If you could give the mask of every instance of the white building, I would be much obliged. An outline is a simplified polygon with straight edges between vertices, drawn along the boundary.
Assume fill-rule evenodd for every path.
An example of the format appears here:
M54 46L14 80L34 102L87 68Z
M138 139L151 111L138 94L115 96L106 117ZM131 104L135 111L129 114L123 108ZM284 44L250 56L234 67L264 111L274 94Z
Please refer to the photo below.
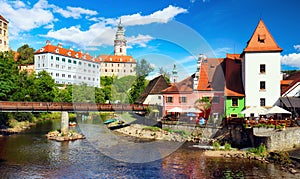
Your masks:
M280 96L280 82L282 79L280 72L280 54L282 50L277 44L262 20L260 20L251 38L248 42L246 47L243 52L242 57L242 66L243 84L245 92L245 107L256 106L260 106L271 107L276 103Z
M126 39L124 33L124 29L120 20L115 37L114 44L114 55L101 55L96 58L100 62L101 76L116 76L121 77L131 75L135 75L136 73L135 69L136 65L136 60L131 57L133 56L128 56L126 53L127 46L126 45Z
M47 71L50 74L57 84L81 84L85 83L89 86L100 87L100 65L93 57L86 53L82 53L81 51L74 51L73 49L69 49L63 48L61 44L56 45L58 46L51 45L50 41L47 41L45 46L35 52L34 57L34 66L36 73L37 73L43 70Z
M8 23L9 23L4 17L0 15L0 51L8 51L9 49L9 45L8 28Z

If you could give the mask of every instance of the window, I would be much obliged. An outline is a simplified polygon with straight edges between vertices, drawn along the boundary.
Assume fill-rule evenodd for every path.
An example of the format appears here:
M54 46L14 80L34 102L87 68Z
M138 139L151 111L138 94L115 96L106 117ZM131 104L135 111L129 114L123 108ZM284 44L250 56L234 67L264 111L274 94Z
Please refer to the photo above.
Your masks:
M258 37L258 42L263 43L265 43L266 35L264 34L259 34Z
M68 59L68 63L72 63L72 60L70 59Z
M78 62L75 60L73 60L73 64L76 64Z
M183 97L179 97L179 103L186 103L187 101L185 96L181 96Z
M51 60L53 60L53 56L51 56Z
M59 73L56 73L56 77L59 77Z
M91 64L88 64L88 67L91 67Z
M260 64L260 73L263 73L263 75L266 71L265 72L266 68L265 64Z
M65 74L62 74L62 77L65 77Z
M81 63L83 62L79 62L79 65L83 64Z
M265 106L265 98L260 98L260 106Z
M71 75L68 75L68 78L71 78Z
M56 61L59 61L59 57L56 57Z
M260 81L260 90L265 90L265 81Z
M238 106L238 98L232 98L232 106Z
M62 62L65 62L65 58L62 58Z
M158 96L158 99L161 100L161 96Z
M212 103L218 104L220 101L220 100L219 96L214 96L212 99Z
M235 118L239 117L238 116L237 114L230 114L230 117Z
M169 96L166 98L166 102L169 103L173 103L173 97L172 96Z
M56 68L59 68L59 66L60 65L56 64Z

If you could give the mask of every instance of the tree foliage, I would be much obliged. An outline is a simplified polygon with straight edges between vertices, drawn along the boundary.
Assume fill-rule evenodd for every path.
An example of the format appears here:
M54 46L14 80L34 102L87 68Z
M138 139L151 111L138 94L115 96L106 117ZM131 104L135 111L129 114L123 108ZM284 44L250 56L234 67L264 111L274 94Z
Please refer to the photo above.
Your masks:
M28 44L24 44L24 45L18 48L17 51L19 53L18 58L18 62L23 65L26 64L33 64L34 62L34 49L30 47L29 46Z
M208 111L211 107L212 103L211 101L212 101L211 97L203 97L201 98L196 100L194 103L195 108L199 109L199 110L203 111L204 115L204 117L207 117L207 113Z
M136 72L137 77L143 76L144 78L148 76L151 72L153 72L154 69L150 63L149 63L144 59L141 60L137 62L135 70Z

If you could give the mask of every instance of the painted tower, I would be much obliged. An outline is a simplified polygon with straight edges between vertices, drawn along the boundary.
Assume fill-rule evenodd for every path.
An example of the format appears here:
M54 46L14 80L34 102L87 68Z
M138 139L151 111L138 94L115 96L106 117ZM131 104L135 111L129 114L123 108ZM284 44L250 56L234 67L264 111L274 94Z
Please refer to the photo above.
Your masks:
M124 28L121 23L121 19L120 19L117 30L114 42L114 55L117 56L126 56L126 41L124 33Z
M174 64L172 72L172 78L171 82L175 83L178 82L178 74L176 66L176 64Z
M245 107L256 106L261 106L270 107L274 105L280 96L280 82L281 78L280 69L280 54L282 50L277 44L262 20L260 20L255 30L250 39L247 43L247 45L242 54L242 74L243 84L245 92Z
M0 51L8 51L9 49L9 45L8 28L8 23L9 23L4 17L0 15Z

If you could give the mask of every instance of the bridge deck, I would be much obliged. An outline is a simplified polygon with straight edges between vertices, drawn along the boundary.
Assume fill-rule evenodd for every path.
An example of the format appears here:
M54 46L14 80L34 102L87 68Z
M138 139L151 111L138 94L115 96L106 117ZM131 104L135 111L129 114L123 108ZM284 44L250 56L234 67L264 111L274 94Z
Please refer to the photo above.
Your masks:
M112 104L90 103L78 103L56 102L26 102L4 101L0 101L0 112L52 112L57 111L78 112L100 111L145 111L148 106L149 105L131 104Z

